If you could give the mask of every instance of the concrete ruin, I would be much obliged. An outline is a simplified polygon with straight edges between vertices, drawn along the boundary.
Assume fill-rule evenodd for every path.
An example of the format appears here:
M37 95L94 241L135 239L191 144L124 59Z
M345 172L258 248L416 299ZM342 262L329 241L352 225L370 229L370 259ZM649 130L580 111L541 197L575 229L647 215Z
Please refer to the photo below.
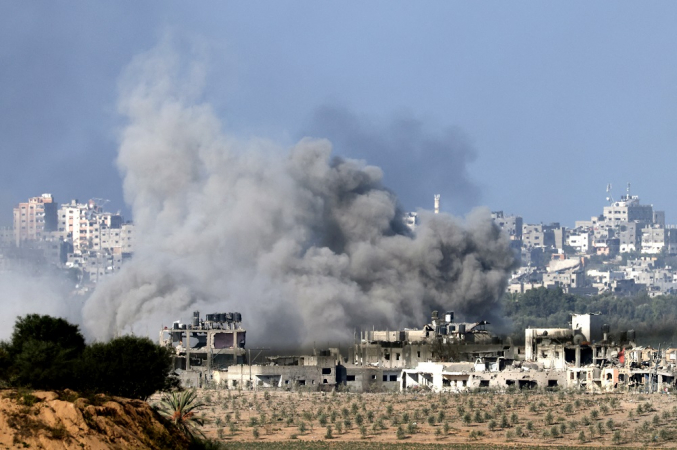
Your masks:
M323 390L344 389L356 392L374 392L425 389L440 392L460 392L476 389L525 389L558 387L594 391L634 390L645 392L662 392L675 386L677 367L677 349L670 348L663 350L636 346L634 330L612 333L599 314L573 314L569 328L525 328L525 346L516 346L510 341L505 342L489 332L487 322L455 322L453 311L441 315L434 311L430 323L419 329L360 331L344 358L338 348L316 351L312 355L290 356L267 356L263 364L255 364L245 347L245 331L241 326L241 317L238 313L208 314L205 320L200 320L199 312L195 312L191 324L174 323L172 328L164 328L160 334L160 343L175 349L174 367L185 386L202 386L209 383L232 389L250 389Z
M245 348L246 332L241 325L241 313L221 313L207 314L205 319L201 321L199 311L194 311L191 323L183 324L178 321L174 322L171 328L165 327L160 331L160 345L174 349L175 354L173 368L185 385L200 386L205 382L212 379L212 372L226 371L231 367L236 367L246 363L246 352Z

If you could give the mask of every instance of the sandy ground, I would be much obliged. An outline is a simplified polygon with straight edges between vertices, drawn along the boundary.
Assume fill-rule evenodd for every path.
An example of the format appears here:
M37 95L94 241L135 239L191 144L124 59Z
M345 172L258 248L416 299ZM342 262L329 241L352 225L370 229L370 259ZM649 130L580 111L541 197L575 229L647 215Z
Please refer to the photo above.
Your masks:
M112 397L96 396L90 399L80 398L74 392L58 394L54 392L18 390L0 390L0 449L35 448L50 450L96 450L119 449L157 450L169 448L184 448L188 446L188 439L177 430L168 430L144 401Z
M557 392L540 392L526 391L511 393L486 392L469 394L397 393L358 394L309 392L212 390L199 390L199 397L204 406L200 411L209 422L201 429L207 437L225 441L257 441L316 440L416 443L490 443L520 446L530 445L609 446L644 446L677 447L677 396L662 394L596 394L561 391ZM148 401L152 404L157 403L161 397L156 395ZM327 436L327 427L331 427L331 437Z

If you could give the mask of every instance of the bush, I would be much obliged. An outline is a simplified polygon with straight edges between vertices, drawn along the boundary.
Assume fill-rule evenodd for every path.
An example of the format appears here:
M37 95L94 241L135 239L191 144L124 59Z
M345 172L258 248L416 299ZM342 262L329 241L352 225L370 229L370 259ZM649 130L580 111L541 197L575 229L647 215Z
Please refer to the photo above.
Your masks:
M0 377L11 385L50 390L62 390L69 389L81 392L100 393L144 400L159 390L167 390L178 386L178 378L170 376L172 355L170 350L154 344L150 339L128 336L114 339L107 343L98 343L87 346L77 326L63 319L42 315L32 314L17 319L9 342L0 344Z
M107 343L95 343L86 348L82 356L80 368L82 382L81 387L93 391L130 398L145 399L159 390L167 390L178 386L178 380L170 375L172 359L171 350L157 345L147 338L134 336L123 336L112 340Z
M364 425L360 425L359 429L361 437L361 439L366 439L367 437L367 429Z
M413 422L409 422L407 426L407 432L410 434L415 434L417 431L417 426Z
M622 442L622 436L620 431L618 430L616 430L613 435L612 439L612 443L616 445L621 444Z
M554 417L552 413L552 412L549 411L546 415L544 419L546 425L551 425L554 421Z
M15 386L31 387L37 389L60 390L68 388L79 390L73 375L73 369L85 348L84 338L79 331L78 326L71 324L64 319L51 317L46 315L31 314L17 319L9 342L3 344L0 362L6 368L0 372L6 377L6 381Z

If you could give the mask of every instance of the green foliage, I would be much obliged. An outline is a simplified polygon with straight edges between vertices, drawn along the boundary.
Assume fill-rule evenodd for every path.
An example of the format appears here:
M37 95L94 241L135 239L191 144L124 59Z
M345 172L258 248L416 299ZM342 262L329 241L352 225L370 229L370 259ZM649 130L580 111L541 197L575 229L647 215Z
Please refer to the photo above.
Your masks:
M65 320L44 315L31 314L17 319L9 342L0 343L0 380L11 386L51 390L69 389L80 392L101 393L131 398L145 399L159 390L168 390L178 385L178 379L170 376L171 364L171 351L155 344L147 338L128 336L114 339L107 343L98 343L88 346L76 325L71 324Z
M515 333L512 337L515 342L523 342L523 330L526 326L539 327L567 327L572 313L584 313L601 312L613 330L624 330L633 329L645 339L654 343L677 340L677 329L673 326L677 318L677 295L650 297L646 292L630 297L617 297L608 293L590 297L578 296L566 293L560 289L537 288L524 293L504 296L504 310L514 324Z
M586 437L584 431L580 431L579 435L578 436L578 441L581 443L585 443L586 441Z
M621 432L618 430L616 430L613 435L612 439L612 443L616 445L621 444L623 441Z
M0 355L0 366L4 366L4 370L0 371L8 383L15 386L23 386L38 389L61 390L72 386L73 380L73 369L76 365L85 347L85 342L77 326L69 323L65 320L44 315L32 314L23 317L19 317L15 323L14 330L8 343L3 343Z
M87 347L82 356L82 388L108 394L131 398L145 399L159 390L167 390L178 386L178 380L170 376L171 366L171 349L160 347L146 337L124 336L112 340L106 343L96 343Z
M204 407L204 404L199 401L195 390L186 390L188 391L166 393L162 398L158 412L164 416L177 426L186 435L193 438L197 435L203 436L201 431L196 427L204 425L204 420L196 414L197 409Z

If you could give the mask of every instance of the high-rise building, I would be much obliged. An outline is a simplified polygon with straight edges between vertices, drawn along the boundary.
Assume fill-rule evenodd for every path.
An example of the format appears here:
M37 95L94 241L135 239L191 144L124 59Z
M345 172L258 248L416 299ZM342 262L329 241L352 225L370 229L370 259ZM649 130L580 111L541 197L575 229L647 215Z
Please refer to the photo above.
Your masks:
M38 197L31 198L25 203L20 203L14 210L14 243L18 248L28 241L38 241L43 238L45 232L55 231L57 228L57 204L50 193L45 193Z

